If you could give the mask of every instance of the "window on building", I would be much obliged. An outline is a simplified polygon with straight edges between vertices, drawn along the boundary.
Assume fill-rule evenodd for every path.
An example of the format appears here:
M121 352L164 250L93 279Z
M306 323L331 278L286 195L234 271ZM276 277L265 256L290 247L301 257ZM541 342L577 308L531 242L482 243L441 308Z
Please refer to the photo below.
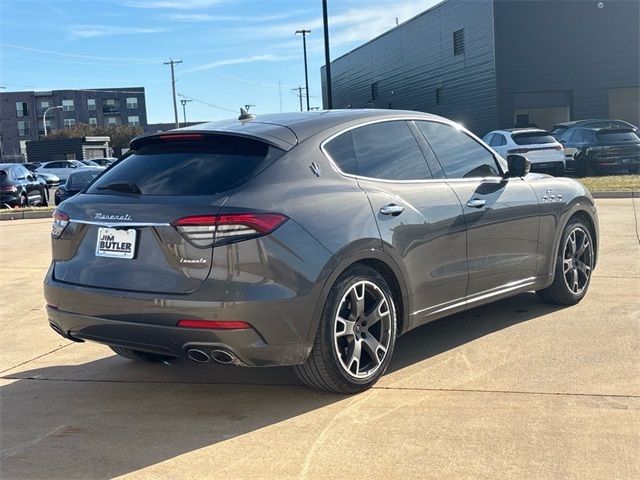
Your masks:
M136 116L128 116L128 124L132 126L139 126L140 124L139 120L139 116L135 115Z
M65 128L69 128L75 126L76 124L76 120L74 119L64 119L64 126Z
M378 81L371 83L371 100L374 101L378 99L379 95L379 83Z
M52 130L52 121L48 119L46 121L47 132L51 132ZM39 122L38 127L39 134L44 134L44 124L43 122Z
M20 137L29 136L30 134L30 122L28 121L19 121L18 124L18 134Z
M97 125L97 118L95 117L89 117L89 125Z
M494 157L487 149L464 132L450 125L435 122L423 121L415 121L416 125L428 141L448 178L477 178L497 176L499 171Z
M116 99L107 99L103 101L103 112L106 113L113 113L118 112L118 105Z
M16 113L17 117L23 117L28 116L28 110L27 103L25 102L16 102Z
M127 97L126 100L127 109L137 109L138 107L138 98L136 97Z
M96 110L96 100L94 99L87 99L87 108L89 111L93 111Z
M115 117L108 117L107 120L107 124L110 125L116 125L117 123L117 118Z
M40 112L43 113L49 108L51 107L51 105L50 101L40 101Z
M74 101L72 100L62 100L63 111L74 111Z
M464 40L464 29L461 29L453 32L453 39L454 55L459 55L465 52Z
M436 99L436 105L440 105L442 100L442 91L443 91L442 87L438 87L435 91Z

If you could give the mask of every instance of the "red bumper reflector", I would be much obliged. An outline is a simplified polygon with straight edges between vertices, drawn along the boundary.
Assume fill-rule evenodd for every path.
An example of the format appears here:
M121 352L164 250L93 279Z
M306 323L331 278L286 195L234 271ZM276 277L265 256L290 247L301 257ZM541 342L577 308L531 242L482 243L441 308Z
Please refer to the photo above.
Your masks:
M188 320L179 320L177 326L189 328L210 329L226 330L237 329L247 329L252 328L251 325L246 322L240 321L224 321L202 320Z

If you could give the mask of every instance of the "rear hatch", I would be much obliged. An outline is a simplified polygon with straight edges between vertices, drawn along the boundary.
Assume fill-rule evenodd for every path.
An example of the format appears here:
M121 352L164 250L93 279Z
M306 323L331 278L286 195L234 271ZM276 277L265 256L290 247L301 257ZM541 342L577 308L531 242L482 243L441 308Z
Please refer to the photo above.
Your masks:
M525 154L528 159L533 163L556 161L562 161L564 158L563 148L552 135L548 132L540 130L538 131L521 132L512 134L512 138L519 148L510 149L508 154Z
M54 277L57 281L90 287L130 291L182 294L193 292L207 277L211 268L215 228L202 220L215 216L235 188L256 175L285 152L260 140L220 134L171 133L149 138L138 144L135 151L106 171L82 193L62 203L56 215L62 226L57 233L54 222L53 242Z
M632 129L628 128L607 128L596 131L596 144L590 148L591 153L600 161L636 160L640 155L640 139Z

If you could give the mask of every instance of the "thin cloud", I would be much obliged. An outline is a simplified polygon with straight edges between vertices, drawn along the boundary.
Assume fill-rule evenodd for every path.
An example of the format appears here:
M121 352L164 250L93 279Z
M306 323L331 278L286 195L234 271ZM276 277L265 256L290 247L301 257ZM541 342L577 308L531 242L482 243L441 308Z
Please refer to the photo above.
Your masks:
M123 2L123 5L134 8L151 9L165 9L186 10L204 8L209 7L223 2L226 0L131 0Z
M141 34L159 33L167 30L162 28L123 27L103 25L68 25L67 30L72 38L92 38L118 35Z
M244 64L258 62L277 62L290 60L294 57L288 56L279 56L268 54L263 55L255 55L250 57L236 58L220 60L197 66L183 71L183 74L191 73L208 70L229 65Z
M189 22L203 22L226 21L232 22L255 23L267 22L286 19L307 12L306 10L302 11L292 11L269 15L255 16L229 15L204 14L196 13L175 13L163 15L164 17L174 21Z
M5 48L31 52L62 57L79 59L92 60L103 62L132 63L133 64L155 64L164 60L162 59L139 58L125 57L109 57L90 55L78 54L34 48L25 46L7 43L0 43L0 48Z

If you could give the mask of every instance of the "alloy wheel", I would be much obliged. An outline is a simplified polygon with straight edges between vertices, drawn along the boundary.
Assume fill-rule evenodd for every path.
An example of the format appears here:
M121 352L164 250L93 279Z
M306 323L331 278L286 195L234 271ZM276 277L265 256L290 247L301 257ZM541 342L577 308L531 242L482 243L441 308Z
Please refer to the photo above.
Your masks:
M563 254L563 272L565 283L571 292L576 295L581 293L588 285L593 265L593 250L588 233L582 227L575 227L569 234L565 242Z
M395 311L382 290L374 283L364 280L353 284L343 296L340 302L335 319L333 332L335 349L341 366L345 373L355 378L364 379L373 376L382 365L390 347L392 326L395 321Z

